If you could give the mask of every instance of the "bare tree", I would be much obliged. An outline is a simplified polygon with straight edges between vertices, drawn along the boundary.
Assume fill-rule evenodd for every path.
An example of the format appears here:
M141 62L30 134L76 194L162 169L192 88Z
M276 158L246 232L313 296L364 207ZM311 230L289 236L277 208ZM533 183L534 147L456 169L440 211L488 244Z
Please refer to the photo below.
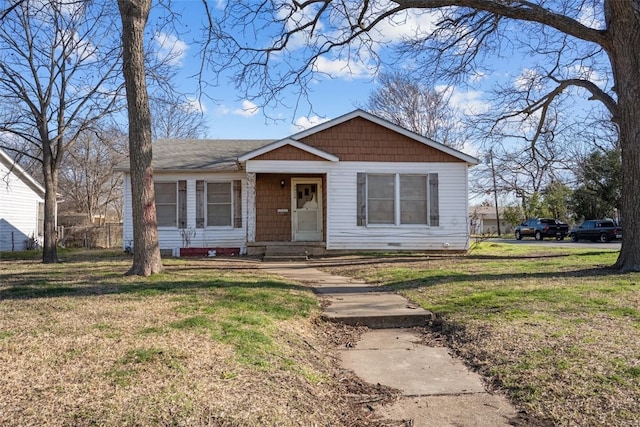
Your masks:
M530 82L520 105L502 115L503 120L537 117L540 130L544 127L547 113L558 97L569 94L600 101L617 127L623 154L623 213L626 231L616 267L623 271L640 271L640 240L633 238L640 233L640 111L640 2L636 0L561 0L551 1L511 0L396 0L387 3L349 0L338 2L327 0L279 2L265 0L228 2L220 20L210 28L210 36L206 41L207 59L215 69L234 68L239 89L245 91L262 105L281 104L287 89L296 86L302 95L313 77L318 61L328 55L379 64L380 29L385 25L402 25L410 14L431 13L431 24L417 28L413 35L405 38L400 54L410 56L420 69L433 78L460 78L486 68L490 59L520 52L530 60L539 59L538 66L532 68ZM262 44L256 34L269 35L267 44ZM537 143L539 135L532 142Z
M118 108L117 100L121 85L119 77L120 44L111 29L118 14L110 2L80 2L69 0L20 0L2 12L0 31L0 95L4 101L0 104L0 131L8 135L0 144L5 149L18 155L29 157L40 164L45 191L43 263L57 262L55 215L59 171L66 153L82 133L92 128L98 120Z
M106 217L110 214L120 216L118 199L122 197L121 191L122 183L121 175L115 171L116 167L126 159L127 142L126 135L116 129L101 129L94 132L86 132L80 136L63 163L60 174L60 189L65 205L74 211L85 214L88 220L92 221L95 215L102 215Z
M461 149L464 142L459 124L460 120L459 114L449 103L450 92L445 89L437 90L423 84L410 73L382 73L377 77L380 87L371 93L364 108L373 113L395 124L436 141L457 149Z
M189 138L194 139L202 137L206 134L208 127L204 116L196 101L191 102L182 95L175 93L167 93L165 92L150 99L150 108L152 119L152 139L165 138Z
M151 5L151 0L118 0L122 23L123 69L127 96L129 127L129 150L132 193L132 204L134 247L134 255L133 264L127 274L147 276L161 272L163 268L159 247L153 176L151 118L145 72L144 35Z

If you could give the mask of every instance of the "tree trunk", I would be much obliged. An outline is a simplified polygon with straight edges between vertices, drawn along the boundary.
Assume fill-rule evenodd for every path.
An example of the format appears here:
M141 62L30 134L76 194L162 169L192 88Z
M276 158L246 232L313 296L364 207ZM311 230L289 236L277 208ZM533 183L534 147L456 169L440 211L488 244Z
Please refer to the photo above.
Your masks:
M44 242L42 260L44 264L54 263L58 263L57 249L56 208L57 182L57 170L52 166L53 162L50 146L50 142L43 141L43 172L45 192L44 203Z
M622 154L622 216L623 236L622 247L615 267L622 271L640 271L640 104L640 15L635 13L632 2L612 0L608 2L607 13L608 30L612 38L612 47L609 53L612 64L615 88L618 98L618 115L612 119L618 124L620 143Z
M151 123L145 72L143 46L144 32L151 4L151 0L118 0L123 27L123 65L128 107L129 132L130 175L131 179L134 249L133 265L127 274L147 276L161 272L163 268L159 249L152 166Z

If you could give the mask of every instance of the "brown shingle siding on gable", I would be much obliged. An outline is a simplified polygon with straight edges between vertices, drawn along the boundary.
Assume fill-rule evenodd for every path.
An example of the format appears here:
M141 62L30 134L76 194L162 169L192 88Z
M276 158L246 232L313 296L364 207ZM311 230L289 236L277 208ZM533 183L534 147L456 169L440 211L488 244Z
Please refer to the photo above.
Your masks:
M302 150L296 147L289 145L285 145L281 147L256 157L251 160L285 160L308 161L327 161L320 157L308 152Z
M303 143L335 155L342 161L398 162L464 162L462 160L391 130L362 118L357 117L341 124L313 134L301 139Z

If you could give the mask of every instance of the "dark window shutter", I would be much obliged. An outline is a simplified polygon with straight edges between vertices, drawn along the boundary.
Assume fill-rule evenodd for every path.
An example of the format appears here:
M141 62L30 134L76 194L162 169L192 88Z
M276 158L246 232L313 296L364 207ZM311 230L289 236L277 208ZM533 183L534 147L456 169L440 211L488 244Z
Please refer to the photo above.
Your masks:
M186 180L179 180L178 183L178 228L186 228L187 224L187 202L186 198L187 190L187 185Z
M233 216L233 224L234 228L242 228L242 205L241 180L233 180L233 201L234 199L233 208L234 209Z
M439 194L438 173L429 173L429 210L430 214L429 223L432 226L439 226Z
M196 228L204 228L204 217L205 213L204 204L205 203L204 199L204 195L205 191L204 189L205 185L203 180L197 180L196 183Z
M366 226L366 173L357 173L357 226Z

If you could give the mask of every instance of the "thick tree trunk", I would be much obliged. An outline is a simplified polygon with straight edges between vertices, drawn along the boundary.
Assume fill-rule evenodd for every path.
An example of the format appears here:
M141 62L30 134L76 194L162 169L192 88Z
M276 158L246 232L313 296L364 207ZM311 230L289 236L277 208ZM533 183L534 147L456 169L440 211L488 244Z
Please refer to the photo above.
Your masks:
M53 162L49 143L43 143L44 148L43 153L43 172L45 192L44 209L44 242L42 260L45 264L58 262L57 249L56 209L56 198L58 185L57 172L52 166Z
M147 276L163 271L158 241L157 225L152 166L151 123L144 63L143 41L145 28L151 4L151 0L118 0L123 27L123 67L128 105L130 172L131 179L134 249L133 265L127 274Z
M618 96L618 115L612 119L618 124L620 142L622 153L622 205L623 237L622 248L615 267L623 271L640 271L640 104L640 11L634 10L633 1L621 1L613 0L608 2L607 13L608 30L612 40L612 47L609 53L612 64L615 83L615 90Z

